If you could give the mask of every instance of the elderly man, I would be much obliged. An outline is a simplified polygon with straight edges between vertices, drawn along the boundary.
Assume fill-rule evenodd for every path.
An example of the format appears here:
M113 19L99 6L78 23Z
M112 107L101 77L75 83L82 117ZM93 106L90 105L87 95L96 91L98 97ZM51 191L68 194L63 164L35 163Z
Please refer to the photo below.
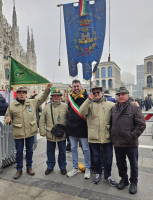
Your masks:
M131 184L129 190L130 194L134 194L137 192L138 172L138 138L142 133L145 130L146 126L145 120L142 114L140 107L132 103L129 99L129 93L126 87L120 87L117 93L118 98L118 102L112 109L112 117L111 138L113 143L115 147L115 151L118 170L119 171L119 175L121 178L120 182L117 187L118 189L122 190L125 186L129 185L128 177L127 172L127 167L126 156L128 157L130 164L131 173L130 180Z
M17 98L10 105L10 117L6 117L8 116L8 109L5 115L5 122L8 124L13 123L13 134L15 142L16 152L17 150L16 155L17 171L15 175L14 174L14 179L18 179L21 175L22 174L23 162L23 155L24 141L25 139L26 153L26 161L27 173L30 175L34 175L35 173L32 167L33 146L34 142L34 137L38 132L37 122L36 115L36 108L40 106L46 99L50 92L50 89L52 84L50 82L47 86L47 87L41 97L37 99L26 99L27 94L27 90L23 87L20 87L17 91Z
M79 80L73 80L72 85L72 90L70 95L69 98L68 108L69 112L67 126L67 134L69 137L69 138L71 145L71 149L73 161L73 169L69 172L67 174L68 177L71 177L78 173L79 173L78 164L78 140L80 140L82 146L83 154L84 152L85 168L85 173L84 178L86 179L90 178L90 152L87 133L87 126L86 117L83 116L79 114L79 109L82 104L88 97L88 95L85 89L83 89Z
M88 142L90 143L92 150L93 156L93 160L95 168L96 176L94 180L95 184L99 184L101 180L102 174L102 169L101 150L101 146L103 147L104 155L105 156L104 161L104 181L112 186L117 186L117 182L113 180L111 176L111 172L113 153L113 148L109 132L110 122L111 110L114 105L114 103L106 100L103 96L102 87L100 87L96 86L92 88L92 92L89 96L89 98L81 105L79 113L82 115L87 115L88 135Z
M40 119L39 128L40 126L40 135L47 138L47 168L45 172L45 175L47 175L51 172L53 171L56 162L55 159L55 155L56 141L58 146L59 151L58 158L58 164L62 174L65 175L67 171L66 170L66 131L62 137L56 137L52 132L52 127L53 129L54 125L61 124L65 126L66 126L68 110L68 105L62 102L61 101L62 94L59 89L54 89L52 96L52 103L47 104L44 108L41 116ZM51 105L52 107L52 115L51 112ZM52 119L53 116L53 121Z

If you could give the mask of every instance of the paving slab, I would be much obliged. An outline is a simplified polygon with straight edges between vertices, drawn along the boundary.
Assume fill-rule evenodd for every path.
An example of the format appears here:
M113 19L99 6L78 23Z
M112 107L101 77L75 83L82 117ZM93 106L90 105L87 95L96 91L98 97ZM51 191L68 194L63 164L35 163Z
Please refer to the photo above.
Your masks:
M67 199L72 200L82 200L83 198L76 197L71 195L60 193L58 193L54 191L48 190L41 188L29 186L23 184L15 183L5 180L0 179L0 199L13 200L50 200L50 199L55 200ZM70 189L72 189L71 187ZM9 189L9 193L8 191Z
M9 200L18 200L22 199L23 200L27 199L28 200L32 200L36 197L40 195L43 191L43 189L41 188L36 188L38 187L32 188L34 187L24 185L20 183L21 184L12 182L5 180L1 180L0 178L0 199Z
M72 177L63 176L60 171L58 164L57 162L54 169L50 174L46 176L45 171L47 167L46 162L47 157L46 154L46 141L44 137L38 141L37 149L34 151L33 162L33 168L36 173L34 176L31 176L26 173L26 168L25 157L24 155L23 170L23 174L19 179L15 180L13 178L14 173L17 172L15 168L16 164L12 164L12 165L8 167L3 169L3 173L0 176L0 184L2 181L4 185L7 181L11 182L8 188L14 186L14 190L19 185L23 187L22 183L27 188L23 190L23 199L49 199L50 191L53 195L53 199L62 199L66 194L65 198L72 199L87 199L91 200L112 199L116 200L122 199L127 200L131 199L138 200L148 200L152 199L153 193L152 187L153 183L153 167L149 168L148 166L153 165L151 157L143 158L139 157L139 173L138 194L134 195L129 194L129 186L124 189L120 191L116 187L112 187L104 182L103 179L99 185L94 184L93 179L94 181L95 174L91 174L91 178L88 180L84 179L84 173L80 173ZM120 179L118 174L118 170L116 166L116 160L114 155L112 170L112 176L118 183ZM67 171L70 171L72 168L72 157L71 153L67 153ZM79 147L79 162L84 164L84 156L81 149ZM30 188L36 188L36 195L32 193ZM0 193L4 198L4 190L2 194L2 190L1 188ZM58 149L56 149L56 160L58 156ZM26 193L27 190L30 190L28 195L28 192ZM151 162L147 160L151 158ZM19 197L20 197L20 192L18 193ZM6 199L0 197L0 199ZM147 162L148 164L143 165ZM17 190L16 196L18 192L17 188ZM146 152L143 154L146 155ZM128 167L129 169L129 162Z

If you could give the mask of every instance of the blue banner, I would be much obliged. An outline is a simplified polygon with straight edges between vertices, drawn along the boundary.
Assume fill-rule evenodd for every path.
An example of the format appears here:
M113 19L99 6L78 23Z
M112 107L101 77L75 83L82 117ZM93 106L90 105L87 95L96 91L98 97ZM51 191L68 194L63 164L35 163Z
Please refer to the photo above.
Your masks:
M67 50L68 58L69 72L70 76L74 77L78 75L77 63L82 63L83 69L83 79L88 80L92 77L92 62L95 61L97 62L93 70L93 73L97 72L96 71L101 58L105 36L106 18L106 1L104 0L95 0L95 4L90 4L88 0L86 3L87 7L87 15L83 16L79 16L80 6L74 6L73 3L65 4L63 5L64 13L65 28L66 36Z

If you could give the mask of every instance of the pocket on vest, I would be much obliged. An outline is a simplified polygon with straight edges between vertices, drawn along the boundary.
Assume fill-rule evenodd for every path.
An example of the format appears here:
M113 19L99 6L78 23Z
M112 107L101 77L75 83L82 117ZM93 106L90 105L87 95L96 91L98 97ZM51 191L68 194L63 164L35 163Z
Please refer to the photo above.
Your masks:
M88 129L88 138L91 140L99 140L99 130L98 126L89 126Z

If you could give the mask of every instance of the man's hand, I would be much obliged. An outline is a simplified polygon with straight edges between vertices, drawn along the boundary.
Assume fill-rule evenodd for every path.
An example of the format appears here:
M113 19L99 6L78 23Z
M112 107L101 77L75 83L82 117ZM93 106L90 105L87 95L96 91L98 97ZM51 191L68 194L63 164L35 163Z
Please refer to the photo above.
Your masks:
M47 88L48 89L50 89L52 87L52 83L50 83L52 82L48 83Z
M138 103L139 102L136 102L132 101L133 104L139 107L140 107Z
M89 100L91 100L92 102L93 98L93 94L91 92L89 95Z
M5 120L5 121L8 125L11 121L10 117L7 117Z
M46 137L46 134L45 134L43 135L42 136L42 137Z

